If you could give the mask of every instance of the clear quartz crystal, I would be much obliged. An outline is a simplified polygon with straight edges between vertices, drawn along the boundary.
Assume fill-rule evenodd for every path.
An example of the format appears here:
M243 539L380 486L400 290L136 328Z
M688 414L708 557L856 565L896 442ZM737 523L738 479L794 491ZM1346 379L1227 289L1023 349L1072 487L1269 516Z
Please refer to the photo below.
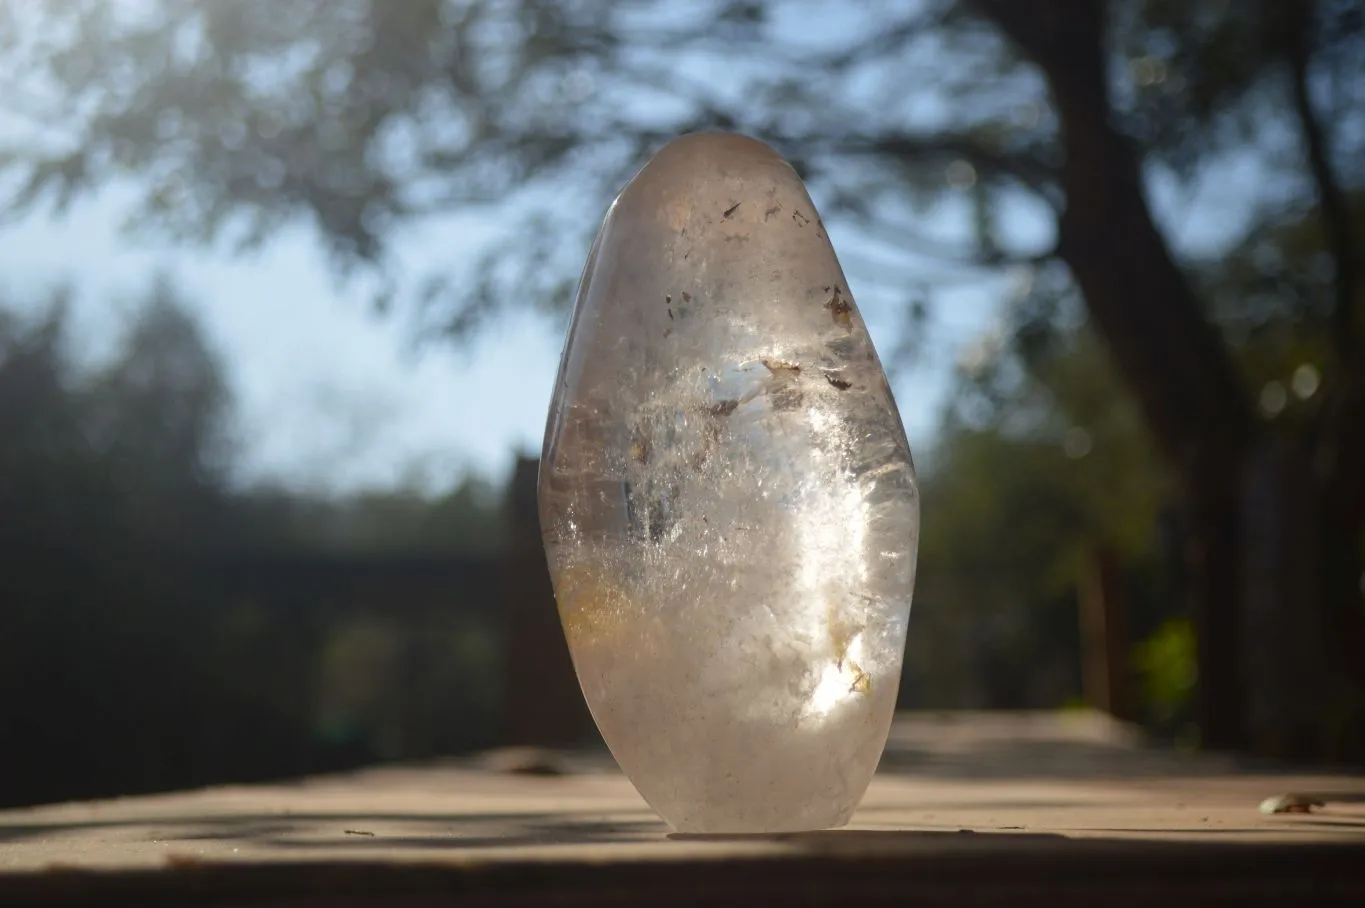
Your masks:
M612 204L590 253L569 330L549 418L539 484L541 523L562 623L586 700L611 752L645 799L676 831L698 833L782 832L843 826L861 800L882 753L894 709L912 594L919 524L918 488L908 444L886 378L821 221L798 175L772 148L742 136L711 133L683 136L659 151Z

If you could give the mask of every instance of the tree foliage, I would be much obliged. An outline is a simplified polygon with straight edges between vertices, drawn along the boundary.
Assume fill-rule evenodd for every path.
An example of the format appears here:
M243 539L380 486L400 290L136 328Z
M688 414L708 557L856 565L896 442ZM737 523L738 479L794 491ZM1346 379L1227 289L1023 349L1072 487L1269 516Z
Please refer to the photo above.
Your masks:
M1022 351L1034 356L1067 330L1065 298L1078 300L1148 438L1172 470L1191 536L1189 586L1200 657L1201 721L1214 744L1244 745L1249 683L1242 652L1249 639L1246 541L1282 517L1244 507L1243 467L1286 438L1310 484L1325 587L1320 603L1330 640L1360 636L1359 545L1365 503L1365 364L1361 240L1347 200L1365 184L1365 7L1357 0L1282 3L1275 0L1117 0L1080 4L1051 0L927 0L873 3L631 0L607 5L579 0L244 0L235 3L153 0L135 7L67 0L2 8L9 41L0 92L10 116L29 120L0 160L20 213L47 199L61 205L114 181L137 191L134 223L194 241L260 242L297 217L310 221L342 267L369 266L432 302L436 321L458 334L507 305L562 305L593 226L611 193L648 151L676 133L702 128L739 129L773 142L799 166L840 243L864 305L901 306L908 325L927 302L947 305L950 283L1016 269L1036 288L1009 307ZM1194 278L1196 251L1179 242L1178 206L1152 206L1160 187L1195 218L1233 220L1249 244L1312 211L1320 232L1321 281L1304 296L1249 288L1274 279L1275 263L1248 259L1253 274L1208 289ZM411 230L458 215L499 225L473 266L412 280L399 249ZM1266 423L1268 350L1296 332L1313 335L1303 363L1317 370L1321 392L1302 399L1295 422ZM1220 170L1251 168L1237 204L1210 215L1200 196ZM1266 607L1291 623L1292 594ZM71 111L68 121L51 125L50 110ZM1271 653L1274 633L1249 644ZM1289 307L1295 327L1268 312Z
M782 4L732 0L679 4L642 0L610 4L537 0L416 0L395 4L364 0L251 0L226 4L164 0L126 8L85 0L9 9L5 106L32 126L2 159L21 180L11 210L47 199L63 204L113 179L136 177L140 194L134 221L186 239L258 242L297 216L309 219L342 264L389 264L407 223L459 211L514 211L473 281L434 275L427 289L444 303L448 324L462 329L502 305L561 301L604 200L649 150L682 131L733 128L768 138L793 157L812 182L829 217L879 250L855 272L863 281L903 285L928 252L939 266L1026 261L1049 252L1046 235L1014 236L1000 222L1005 211L1061 206L1062 136L1046 83L996 22L1048 18L1047 4L964 5L937 0L872 3L859 13L819 0ZM1125 133L1192 183L1209 160L1256 145L1268 165L1298 172L1297 150L1272 137L1285 127L1284 82L1274 55L1275 4L1131 2L1114 3L1110 56L1116 116ZM1360 12L1354 3L1323 4L1312 58L1338 142L1333 161L1358 161ZM925 236L922 212L937 202L968 212L955 237ZM74 115L54 125L47 113L55 103Z
M1043 350L1007 336L969 352L959 369L956 387L940 426L940 442L923 468L925 525L921 542L913 634L907 652L906 702L921 705L1055 707L1081 697L1078 585L1101 550L1116 554L1125 568L1124 593L1134 640L1148 635L1160 620L1181 612L1175 604L1169 533L1172 478L1153 450L1131 396L1124 392L1093 333L1084 326L1052 339Z

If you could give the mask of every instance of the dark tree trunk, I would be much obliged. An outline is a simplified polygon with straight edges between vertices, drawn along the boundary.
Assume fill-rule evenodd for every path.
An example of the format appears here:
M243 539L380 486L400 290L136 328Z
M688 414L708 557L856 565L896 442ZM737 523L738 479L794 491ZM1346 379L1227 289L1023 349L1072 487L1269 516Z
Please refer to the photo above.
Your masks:
M1330 697L1321 707L1329 756L1355 762L1365 762L1365 588L1362 566L1359 520L1345 518L1338 509L1325 506L1322 510L1323 528L1320 555L1324 631L1328 644L1325 652L1335 683L1329 692Z
M1324 728L1325 706L1333 689L1320 603L1324 545L1316 484L1305 446L1270 438L1253 452L1244 475L1243 514L1243 678L1246 689L1248 737L1251 749L1258 754L1286 759L1316 758L1332 749Z
M1132 696L1127 607L1117 558L1108 546L1101 545L1094 548L1090 557L1090 568L1078 591L1082 638L1082 685L1085 701L1091 707L1124 721L1132 721L1137 717Z
M1322 542L1320 554L1322 618L1327 645L1325 655L1334 670L1334 684L1330 701L1322 705L1332 756L1365 762L1365 561L1362 557L1362 523L1365 519L1365 376L1365 367L1359 367L1341 380L1313 455L1320 466L1319 516ZM1353 358L1358 366L1365 358L1358 347Z
M1316 729L1323 756L1365 760L1365 592L1362 588L1361 526L1365 521L1365 359L1360 324L1365 305L1365 257L1348 196L1335 175L1330 157L1329 126L1313 105L1309 74L1319 4L1306 3L1279 4L1265 0L1270 46L1278 48L1288 66L1293 107L1299 121L1307 170L1317 191L1320 223L1336 268L1332 323L1336 370L1328 377L1318 418L1306 440L1307 455L1300 469L1318 483L1307 498L1315 510L1315 588L1318 594L1309 611L1322 638L1319 656L1328 681L1318 700L1307 707L1317 719Z
M1241 749L1248 744L1245 721L1246 699L1243 678L1243 633L1240 597L1242 575L1239 473L1242 465L1241 457L1210 449L1195 456L1184 472L1184 493L1190 531L1185 555L1189 612L1195 629L1198 674L1195 710L1201 745L1211 749Z
M1330 171L1325 134L1310 105L1307 78L1311 9L1309 4L1272 5L1270 41L1282 41L1331 250L1338 266L1335 320L1338 368L1325 387L1323 412L1312 435L1300 444L1276 443L1259 430L1226 345L1206 318L1151 217L1142 188L1139 153L1112 127L1104 35L1107 3L1054 0L976 0L976 4L1041 68L1055 102L1066 159L1059 175L1066 202L1060 219L1058 248L1083 293L1091 317L1164 453L1181 475L1190 536L1186 554L1192 614L1198 637L1198 720L1205 745L1290 757L1365 757L1365 610L1361 587L1361 529L1365 516L1365 361L1357 321L1365 302L1359 280L1361 257L1345 197Z
M1187 280L1174 261L1150 214L1142 184L1139 155L1111 124L1104 37L1106 3L1065 3L1054 0L977 0L978 4L1041 69L1055 102L1066 157L1060 175L1066 203L1059 224L1059 248L1085 298L1092 322L1101 335L1127 385L1135 394L1158 444L1182 476L1192 538L1188 552L1194 622L1198 637L1199 684L1197 712L1204 744L1216 748L1236 748L1245 745L1239 627L1239 473L1256 429L1250 406L1225 344L1203 314Z

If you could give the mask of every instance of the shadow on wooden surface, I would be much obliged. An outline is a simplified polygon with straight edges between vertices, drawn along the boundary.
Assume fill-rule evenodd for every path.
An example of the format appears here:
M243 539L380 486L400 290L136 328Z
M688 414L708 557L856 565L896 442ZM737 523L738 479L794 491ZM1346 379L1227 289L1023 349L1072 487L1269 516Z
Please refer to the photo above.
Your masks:
M0 903L55 908L105 904L163 906L326 906L412 908L439 906L639 905L802 906L994 906L1064 908L1071 906L1167 906L1176 904L1355 906L1365 900L1365 880L1359 870L1362 853L1358 848L1286 846L1255 848L1219 846L1175 848L1166 843L1130 844L1073 841L1061 851L1047 843L1001 853L954 847L851 857L837 852L802 855L799 860L745 855L701 865L688 861L662 860L613 863L544 860L487 865L464 863L407 865L347 861L232 865L184 863L167 870L94 873L58 869L0 880Z
M219 814L154 814L106 820L0 825L0 845L68 836L94 835L131 842L160 843L228 842L236 845L280 849L327 849L342 858L347 850L372 849L378 842L392 855L407 849L444 850L562 844L606 844L661 837L667 829L647 807L636 811L640 819L597 819L569 817L562 813L513 811L480 813L306 812ZM402 830L377 835L375 827Z
M1365 765L1309 766L1224 752L1178 750L1162 742L1149 740L1138 727L1091 710L1043 711L906 712L898 714L877 772L963 780L1129 780L1147 778L1218 778L1240 773L1365 776Z
M729 844L745 844L762 841L776 844L797 852L865 857L964 843L968 837L979 835L991 838L990 847L1026 847L1043 843L1058 844L1067 841L1067 837L1057 833L996 832L978 833L973 830L964 828L955 831L939 830L847 829L838 829L764 835L732 835L671 833L666 837L672 841Z

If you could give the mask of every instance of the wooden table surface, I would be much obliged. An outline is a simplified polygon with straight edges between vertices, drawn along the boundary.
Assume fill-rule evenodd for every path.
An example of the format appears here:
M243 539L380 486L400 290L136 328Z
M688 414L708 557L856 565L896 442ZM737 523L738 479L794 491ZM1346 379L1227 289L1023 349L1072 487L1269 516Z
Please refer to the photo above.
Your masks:
M852 824L844 830L768 837L673 837L603 754L500 754L419 766L394 766L282 784L220 787L190 792L0 811L0 904L534 904L751 903L771 894L788 903L899 904L909 899L925 904L1158 904L1178 895L1247 902L1365 904L1365 778L1347 773L1288 773L1140 747L1128 730L1090 714L960 714L906 717L897 724L880 771ZM1313 795L1327 803L1310 813L1267 815L1257 809L1264 798L1290 793Z

